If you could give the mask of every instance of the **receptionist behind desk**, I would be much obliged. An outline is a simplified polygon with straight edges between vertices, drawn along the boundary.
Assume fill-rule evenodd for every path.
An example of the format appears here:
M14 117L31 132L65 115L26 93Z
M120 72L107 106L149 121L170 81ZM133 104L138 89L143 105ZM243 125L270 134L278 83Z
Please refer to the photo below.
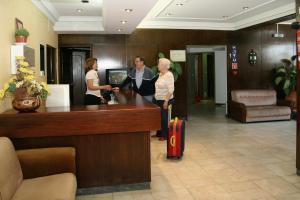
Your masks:
M120 87L124 87L129 84L131 84L133 90L151 102L153 98L154 92L155 94L155 88L154 84L157 78L154 74L151 69L145 66L145 61L143 57L137 56L135 59L135 68L129 72L127 77L124 81Z
M103 101L104 100L101 94L101 90L110 90L113 88L109 85L105 85L101 86L99 84L100 82L99 77L97 71L98 66L97 65L97 59L95 58L88 58L86 61L86 74L85 78L87 89L85 95L85 105L94 105L101 104Z

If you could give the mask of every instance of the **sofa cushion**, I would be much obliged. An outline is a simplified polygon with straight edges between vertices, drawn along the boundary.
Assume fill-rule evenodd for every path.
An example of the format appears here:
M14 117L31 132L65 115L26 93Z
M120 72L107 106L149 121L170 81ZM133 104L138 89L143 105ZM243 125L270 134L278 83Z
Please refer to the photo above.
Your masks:
M31 179L24 179L20 187L17 191L12 200L41 200L45 199L50 200L74 200L75 198L77 185L75 176L71 173L64 173L60 174L42 177Z
M232 100L239 103L243 103L246 106L257 106L272 105L276 105L277 102L276 91L272 90L235 90L231 92L231 94Z
M22 182L23 178L23 177L19 161L16 154L15 150L11 142L8 138L4 137L0 137L0 188L1 200L10 200L13 196Z
M291 114L291 110L289 107L285 106L249 106L251 107L246 107L247 118L264 117L270 117L275 116L273 117L280 116L284 116L289 115Z

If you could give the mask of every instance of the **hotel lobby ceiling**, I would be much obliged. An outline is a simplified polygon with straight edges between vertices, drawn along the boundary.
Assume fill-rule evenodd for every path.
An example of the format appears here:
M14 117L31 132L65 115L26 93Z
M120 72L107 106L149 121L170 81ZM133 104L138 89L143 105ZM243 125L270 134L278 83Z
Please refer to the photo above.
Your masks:
M224 30L236 30L285 16L295 13L295 0L289 0L214 0L88 0L88 3L82 3L82 0L32 0L33 4L39 9L54 23L54 30L59 33L78 33L123 34L129 34L137 28L179 29L195 29Z

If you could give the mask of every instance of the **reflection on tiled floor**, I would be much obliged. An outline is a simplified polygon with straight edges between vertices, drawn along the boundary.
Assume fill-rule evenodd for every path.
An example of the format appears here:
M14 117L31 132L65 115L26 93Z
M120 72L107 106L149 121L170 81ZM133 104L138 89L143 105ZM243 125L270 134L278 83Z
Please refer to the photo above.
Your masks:
M269 200L273 199L280 200L300 200L300 178L295 175L295 139L296 125L295 121L241 124L224 117L225 109L221 107L197 106L191 110L191 114L187 123L186 136L186 149L184 157L181 161L171 161L166 159L166 143L152 139L152 175L151 190L146 190L130 192L113 193L78 197L78 200L188 200L192 199L207 200L225 200L230 199L239 200Z

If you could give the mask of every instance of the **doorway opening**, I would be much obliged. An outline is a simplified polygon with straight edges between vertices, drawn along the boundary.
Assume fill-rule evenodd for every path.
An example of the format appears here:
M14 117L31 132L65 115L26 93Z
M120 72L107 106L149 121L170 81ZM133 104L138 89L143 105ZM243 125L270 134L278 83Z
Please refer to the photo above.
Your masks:
M89 47L61 47L60 50L60 65L61 63L60 72L60 77L59 79L61 84L69 84L70 86L70 101L71 105L84 105L84 95L86 90L85 77L85 68L84 70L85 60L90 57L91 57L91 48Z
M216 106L223 106L224 110L224 114L227 113L227 51L226 46L216 45L209 46L195 45L187 46L187 70L188 82L187 84L188 112L195 112L201 108L198 109L199 105L201 107L204 105L214 109Z

